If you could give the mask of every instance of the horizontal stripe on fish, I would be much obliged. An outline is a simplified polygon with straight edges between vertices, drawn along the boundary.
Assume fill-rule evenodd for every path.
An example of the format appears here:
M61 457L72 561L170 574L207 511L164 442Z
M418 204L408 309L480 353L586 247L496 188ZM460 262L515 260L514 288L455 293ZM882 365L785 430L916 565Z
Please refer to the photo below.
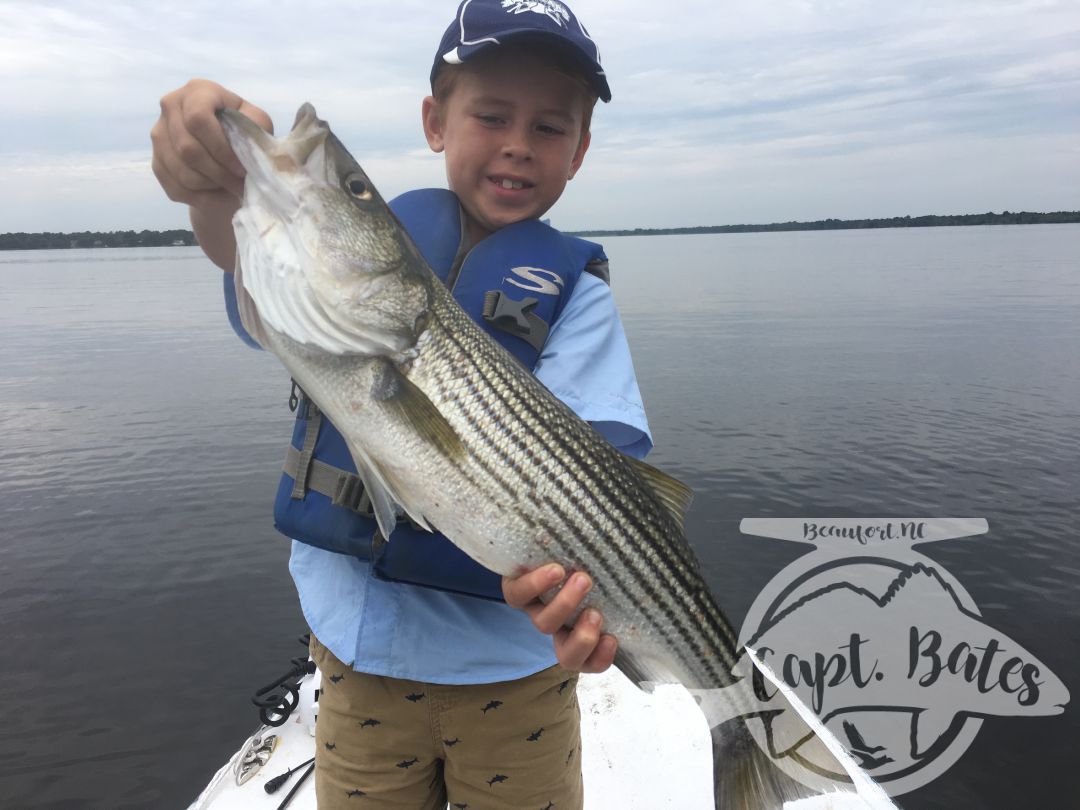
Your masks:
M729 685L734 656L716 656L708 651L733 646L733 633L716 611L702 611L692 596L706 589L696 571L687 567L689 555L677 552L678 546L642 531L639 527L661 526L671 533L670 516L651 499L640 499L641 482L616 455L608 464L599 463L596 451L607 443L574 429L572 419L552 419L550 403L526 395L539 384L516 365L484 364L484 352L473 349L475 324L458 322L454 332L445 327L437 342L460 351L456 362L439 362L438 351L427 362L415 364L420 387L425 374L440 399L446 398L447 387L440 370L452 368L467 379L467 388L483 390L484 394L466 399L441 402L445 406L454 406L487 451L502 459L503 466L485 468L505 491L508 478L523 486L532 476L541 475L562 497L545 501L545 506L557 513L567 530L564 544L553 531L551 551L579 560L585 570L603 570L626 605L653 602L663 623L674 628L679 669L694 677L696 687ZM434 291L433 331L444 321L445 306L440 292ZM512 414L529 429L510 434L497 428ZM533 461L535 472L515 460L519 456ZM552 424L567 428L561 433L552 430ZM472 378L480 378L485 384L474 384ZM560 504L572 504L572 512Z

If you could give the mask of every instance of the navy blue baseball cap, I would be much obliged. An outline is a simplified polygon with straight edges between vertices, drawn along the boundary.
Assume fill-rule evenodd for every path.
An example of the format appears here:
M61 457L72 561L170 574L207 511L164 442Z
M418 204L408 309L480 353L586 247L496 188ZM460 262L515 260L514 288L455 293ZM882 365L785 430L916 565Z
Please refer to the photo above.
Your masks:
M561 49L581 67L583 77L601 100L610 101L611 93L601 62L598 48L570 8L558 0L465 0L459 6L456 17L442 37L430 76L432 87L443 64L461 64L479 51L520 38L530 38L550 42Z

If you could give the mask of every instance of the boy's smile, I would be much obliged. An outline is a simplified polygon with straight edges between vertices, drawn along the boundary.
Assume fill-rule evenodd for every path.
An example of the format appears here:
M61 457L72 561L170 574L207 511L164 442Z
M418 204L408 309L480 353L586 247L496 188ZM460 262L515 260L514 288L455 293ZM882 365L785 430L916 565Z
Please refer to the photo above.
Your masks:
M423 104L423 122L428 143L435 152L444 152L449 187L458 197L468 217L468 235L472 243L508 224L542 216L558 200L566 184L581 165L590 137L581 133L585 102L584 91L574 80L531 56L510 53L461 71L447 97L440 102L429 96Z

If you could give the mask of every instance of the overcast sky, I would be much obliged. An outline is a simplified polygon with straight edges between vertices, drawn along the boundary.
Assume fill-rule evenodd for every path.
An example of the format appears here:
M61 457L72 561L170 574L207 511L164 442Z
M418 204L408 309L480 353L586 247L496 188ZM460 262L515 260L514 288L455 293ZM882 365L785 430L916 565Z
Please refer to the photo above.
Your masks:
M597 107L586 165L552 212L554 224L562 228L675 226L989 211L1080 209L1080 0L757 0L733 1L577 0L572 6L598 42L615 97ZM0 0L0 232L187 227L186 210L163 197L149 168L149 130L157 115L159 97L194 76L213 78L270 112L279 131L287 129L299 104L311 100L388 197L411 187L445 184L440 157L427 152L418 113L436 46L457 5L440 0L260 2L187 0L181 3Z

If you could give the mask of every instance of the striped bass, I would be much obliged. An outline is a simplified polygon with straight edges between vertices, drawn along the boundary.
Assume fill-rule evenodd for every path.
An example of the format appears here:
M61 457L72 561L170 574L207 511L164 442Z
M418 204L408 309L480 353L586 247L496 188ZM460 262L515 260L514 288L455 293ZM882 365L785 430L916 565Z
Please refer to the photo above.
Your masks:
M247 171L243 203L233 221L239 251L235 279L243 325L262 346L275 354L346 440L384 536L390 538L399 509L421 526L439 530L479 563L500 574L513 575L552 562L589 573L595 583L586 603L602 612L606 630L618 638L617 666L640 686L675 681L705 696L702 705L712 726L718 807L779 809L786 800L818 795L825 787L809 789L787 777L769 761L804 745L816 745L815 761L829 761L822 742L777 689L767 697L766 682L737 650L736 634L711 594L681 526L692 493L685 485L646 464L624 456L552 394L466 315L428 266L364 172L310 105L302 106L290 135L277 140L235 110L218 113L231 145ZM752 739L741 717L766 712L767 746ZM836 783L848 782L843 766L836 764Z

